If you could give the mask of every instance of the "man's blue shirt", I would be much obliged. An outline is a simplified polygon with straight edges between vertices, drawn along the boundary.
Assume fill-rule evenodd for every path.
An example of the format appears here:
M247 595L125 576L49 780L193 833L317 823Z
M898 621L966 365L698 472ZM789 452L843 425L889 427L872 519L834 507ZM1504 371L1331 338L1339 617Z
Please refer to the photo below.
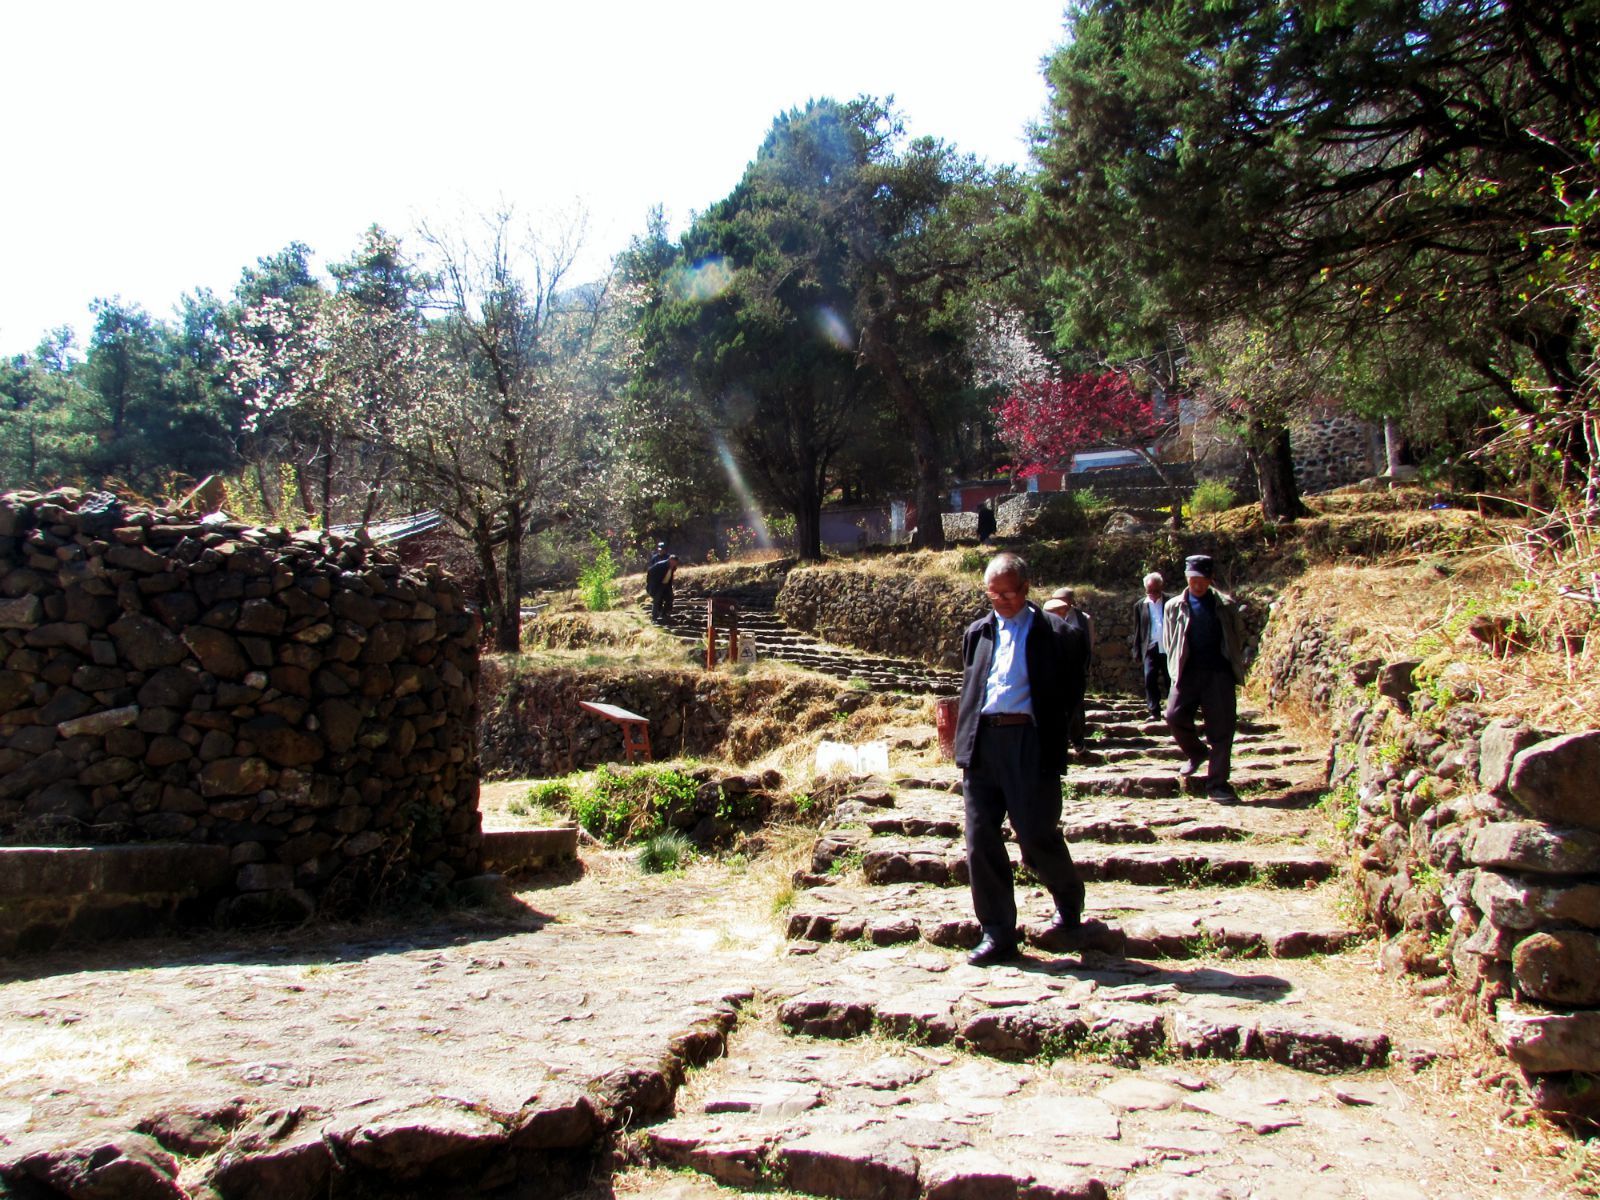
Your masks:
M996 632L994 651L985 685L984 703L980 711L986 715L1014 713L1033 715L1025 652L1026 641L1032 622L1032 609L1025 605L1016 616L1008 619L995 614Z

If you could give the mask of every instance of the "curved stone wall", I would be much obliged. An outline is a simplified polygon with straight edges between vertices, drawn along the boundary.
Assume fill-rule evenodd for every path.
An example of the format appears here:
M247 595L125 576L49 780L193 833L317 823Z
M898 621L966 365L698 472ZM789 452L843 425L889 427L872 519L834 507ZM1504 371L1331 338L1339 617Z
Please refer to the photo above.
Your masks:
M903 655L950 669L959 669L961 631L989 608L975 571L973 583L944 580L881 567L850 568L826 566L791 570L778 597L778 608L786 623L834 643L877 653ZM1090 692L1143 696L1142 668L1132 652L1134 605L1142 592L1076 586L1076 602L1094 619L1096 639L1089 679ZM1256 596L1235 592L1242 605L1247 637L1246 658L1253 660L1270 608ZM1048 597L1048 589L1037 588L1030 597L1038 602Z
M353 540L124 507L112 497L63 490L0 495L0 837L10 843L194 842L227 846L233 870L221 913L240 919L362 907L385 887L432 887L478 869L477 624L458 587L433 566L418 571Z

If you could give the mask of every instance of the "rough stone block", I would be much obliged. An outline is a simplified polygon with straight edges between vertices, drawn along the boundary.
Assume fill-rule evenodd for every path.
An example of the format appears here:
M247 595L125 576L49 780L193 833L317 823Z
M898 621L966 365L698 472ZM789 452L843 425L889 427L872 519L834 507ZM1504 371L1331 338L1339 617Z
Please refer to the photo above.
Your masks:
M1497 1005L1495 1031L1499 1042L1516 1065L1531 1073L1600 1070L1600 1011L1591 1010L1565 1013L1556 1013L1530 1009L1508 1002Z
M1530 998L1561 1006L1600 1006L1600 938L1580 930L1551 930L1537 933L1517 943L1512 955L1513 976L1520 992Z
M1592 830L1600 830L1600 787L1595 786L1600 777L1600 730L1591 730L1550 739L1531 746L1516 755L1506 784L1513 798L1534 816L1556 825L1573 825Z

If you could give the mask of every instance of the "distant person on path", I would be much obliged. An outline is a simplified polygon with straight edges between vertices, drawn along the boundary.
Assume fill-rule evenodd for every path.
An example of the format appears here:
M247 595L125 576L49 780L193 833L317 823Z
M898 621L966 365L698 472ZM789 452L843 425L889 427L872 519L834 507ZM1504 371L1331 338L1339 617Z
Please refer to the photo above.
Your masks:
M1194 775L1202 764L1208 764L1207 793L1212 800L1229 801L1238 799L1230 783L1232 742L1236 731L1236 687L1244 682L1243 639L1238 607L1233 598L1212 588L1214 565L1210 555L1192 555L1185 561L1187 588L1183 594L1167 602L1163 614L1163 647L1173 681L1165 712L1167 724L1188 761L1180 772L1186 778ZM1195 710L1204 712L1205 742L1196 734Z
M1075 590L1070 587L1063 587L1056 590L1043 607L1044 611L1058 616L1069 625L1077 628L1083 637L1085 650L1086 676L1092 671L1095 638L1092 615L1075 606ZM1086 750L1086 719L1085 702L1081 699L1069 716L1068 725L1068 737L1073 750L1082 755Z
M1025 864L1052 895L1059 915L1045 936L1057 944L1082 938L1084 890L1061 831L1062 775L1066 763L1068 715L1082 700L1087 649L1082 631L1028 602L1028 567L1020 557L1004 552L988 562L983 581L993 612L972 623L963 634L963 676L956 727L956 762L963 770L966 850L973 904L983 935L967 961L982 967L1017 958L1019 942L1013 874L1000 826L1008 815Z
M1142 666L1148 712L1151 719L1161 719L1171 685L1171 679L1163 646L1163 611L1169 599L1164 591L1164 580L1160 574L1152 572L1143 578L1145 597L1135 604L1133 653L1135 661Z
M651 600L651 620L660 625L670 613L673 601L672 592L672 583L677 563L677 556L666 554L664 546L660 546L656 557L652 558L646 573L646 590Z
M977 535L980 543L985 543L991 540L997 529L997 521L995 507L998 498L991 498L981 503L977 511Z

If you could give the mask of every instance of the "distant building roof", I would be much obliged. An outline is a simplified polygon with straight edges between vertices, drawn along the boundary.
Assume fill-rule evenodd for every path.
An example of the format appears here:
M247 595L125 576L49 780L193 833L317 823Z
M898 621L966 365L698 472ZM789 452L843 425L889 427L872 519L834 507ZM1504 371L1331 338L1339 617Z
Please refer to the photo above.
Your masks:
M369 524L365 527L367 536L374 544L383 545L392 544L439 528L443 522L441 515L434 509L384 521ZM330 526L330 532L346 537L356 537L363 527L358 524Z

